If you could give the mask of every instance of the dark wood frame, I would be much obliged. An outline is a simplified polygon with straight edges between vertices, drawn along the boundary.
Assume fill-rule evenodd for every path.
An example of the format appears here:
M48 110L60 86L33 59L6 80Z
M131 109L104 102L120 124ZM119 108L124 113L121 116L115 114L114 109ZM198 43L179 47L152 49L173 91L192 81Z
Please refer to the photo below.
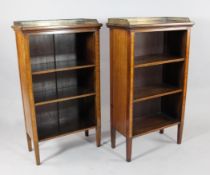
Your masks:
M152 132L158 131L162 134L164 133L164 129L171 126L178 125L177 143L181 144L183 132L185 104L186 98L189 55L190 41L190 33L193 23L187 18L109 18L107 25L110 29L110 66L111 74L110 72L111 110L111 145L114 149L116 145L116 131L117 131L126 137L126 159L129 163L131 161L132 143L132 139L137 136L146 134ZM171 60L170 57L158 59L155 58L153 61L143 61L138 64L135 64L135 35L139 33L163 32L167 32L169 31L173 32L180 31L185 31L180 41L183 51L182 56ZM162 92L157 92L154 88L149 91L146 87L147 93L140 90L140 93L145 93L135 100L134 80L135 74L135 70L144 68L162 66L170 64L182 64L182 66L178 72L180 73L178 80L180 84L178 89L171 89L167 90L162 88ZM177 120L170 122L157 122L159 117L163 117L162 115L158 115L154 118L149 120L142 120L142 122L148 122L145 124L153 125L149 128L141 128L141 130L135 130L134 122L134 104L159 98L161 99L174 94L179 94L179 99L174 102L173 99L169 102L173 104L169 107L175 107L178 112ZM172 73L169 72L172 76L167 77L172 81L178 81L172 79L175 78ZM140 77L145 79L152 77ZM170 40L172 47L174 43Z
M32 152L32 143L33 143L36 161L36 165L40 165L39 142L41 141L38 136L37 122L36 113L35 107L41 105L45 105L45 102L41 103L35 103L34 99L33 86L32 74L35 76L41 74L49 74L53 72L67 71L83 69L91 67L90 68L94 69L94 87L95 91L92 95L91 93L87 94L74 96L67 98L56 99L46 102L46 104L51 103L76 99L84 98L90 96L94 96L95 105L96 125L89 128L85 128L71 132L68 132L61 134L56 135L52 137L43 139L44 140L52 139L56 137L67 135L72 133L84 131L86 136L90 135L89 134L89 129L96 128L96 145L100 147L101 135L101 127L100 104L100 64L99 31L102 25L95 20L89 19L78 19L73 20L35 21L22 21L14 22L13 28L15 32L18 55L19 70L23 104L25 124L26 131L26 135L28 146L28 150ZM95 62L94 65L84 66L75 66L73 67L49 70L32 73L30 55L30 51L29 36L39 34L43 35L56 34L78 33L82 33L85 32L92 32L94 36L91 40L95 41L89 41L89 45L93 50Z

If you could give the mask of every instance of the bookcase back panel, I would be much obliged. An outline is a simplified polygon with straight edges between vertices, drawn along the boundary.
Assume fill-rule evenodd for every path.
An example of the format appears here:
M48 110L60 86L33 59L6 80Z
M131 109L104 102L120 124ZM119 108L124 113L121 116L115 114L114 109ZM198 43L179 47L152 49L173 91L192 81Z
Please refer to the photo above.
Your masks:
M162 103L161 110L168 115L175 119L179 121L181 120L181 115L182 105L183 101L182 103L182 97L183 93L180 93L176 94L163 97L162 98Z
M146 61L145 59L155 59L156 56L159 60L161 58L164 60L177 57L178 58L184 58L186 53L185 54L186 46L186 32L184 29L183 31L179 31L149 32L139 32L135 34L135 55L134 53L136 60L135 58L136 65L137 63L142 61L139 59L144 59L144 62Z
M73 131L90 127L95 126L96 122L95 115L95 107L94 109L95 104L93 96L88 98L85 98L80 100L76 100L68 101L64 103L59 103L59 118L60 132L63 133Z
M181 110L181 97L182 93L177 93L179 94L175 94L157 98L137 103L134 104L134 109L133 116L138 118L139 117L148 117L152 115L160 113L164 113L175 119L179 119Z
M161 65L143 68L135 69L134 74L134 89L139 90L143 88L152 87L154 86L169 85L177 87L181 87L181 86L183 82L182 72L184 67L184 65L181 61L181 63L177 63L171 64Z
M48 137L51 136L57 135L59 130L59 127L58 122L59 124L58 111L57 104L55 103L53 104L51 104L43 106L36 107L36 119L37 123L38 135L39 139L43 139Z
M85 70L70 71L62 72L58 72L57 75L57 88L58 98L62 98L64 97L77 95L87 93L91 93L95 92L94 83L94 70L92 69L83 69Z
M166 42L167 42L165 46L165 48L167 55L172 55L176 56L185 57L186 55L186 43L187 31L185 30L181 30L183 31L169 31L165 33Z
M95 64L95 46L94 48L95 41L95 37L94 32L85 32L83 33L72 33L64 34L32 35L30 37L30 48L31 66L33 72L53 69L60 68L82 65Z
M163 82L164 82L173 86L177 86L178 87L183 88L184 74L184 69L185 63L183 62L179 62L181 63L177 63L171 64L163 65Z
M86 32L88 33L77 33L63 34L59 34L55 35L55 53L57 69L58 68L66 66L70 66L86 64L94 64L95 60L94 50L90 46L91 44L94 45L94 33L90 32Z
M55 68L54 59L54 40L53 35L31 35L29 40L30 50L31 64L32 72L42 70L53 69Z
M161 111L161 98L157 98L153 100L148 100L144 102L135 103L134 105L133 116L134 118L143 117L148 117L154 114L162 112Z
M33 83L33 91L35 103L38 102L50 100L56 99L57 97L57 95L56 90L57 92L56 83L56 73L50 73L52 74L38 75L32 77Z
M94 73L94 69L89 68L89 69L70 71L59 72L41 75L34 75L33 78L33 86L34 96L35 102L40 102L61 98L67 97L74 96L86 93L91 93L95 92Z
M150 67L146 68L136 69L134 72L134 87L137 88L143 88L151 86L160 85L163 81L163 67L161 66L153 66L155 67Z
M181 110L182 101L181 103L182 92L177 94L171 95L153 99L152 100L148 100L134 104L133 117L133 135L142 135L147 133L148 132L152 132L153 130L157 130L163 127L170 126L176 124L180 122Z
M36 109L37 122L39 139L42 140L46 138L52 137L70 132L72 132L83 129L93 127L96 125L95 104L95 98L94 96L92 97L82 98L80 99L63 102L44 105L45 106L37 106Z
M157 54L162 54L164 51L164 33L162 32L147 32L143 33L136 33L135 36L135 56L141 56Z

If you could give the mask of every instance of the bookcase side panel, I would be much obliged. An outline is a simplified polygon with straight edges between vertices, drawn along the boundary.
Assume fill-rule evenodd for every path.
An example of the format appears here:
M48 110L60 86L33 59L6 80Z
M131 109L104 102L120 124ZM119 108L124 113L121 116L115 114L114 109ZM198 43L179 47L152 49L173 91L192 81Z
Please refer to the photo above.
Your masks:
M110 46L111 58L110 62L111 76L111 118L112 126L116 129L121 133L126 136L126 131L128 100L128 81L129 83L128 76L129 71L128 66L128 39L129 41L128 33L126 30L118 29L111 29L110 32Z
M26 60L25 55L24 40L24 36L22 32L20 31L16 31L16 40L18 55L19 72L21 88L22 100L24 113L25 125L26 131L32 139L33 136L32 131L32 122L31 117L30 106L28 92L28 85L26 71Z
M185 107L187 91L187 87L188 75L189 57L190 43L191 28L187 28L189 29L187 30L184 37L183 38L182 42L184 43L183 45L185 49L183 49L184 51L185 57L185 61L184 66L182 71L183 73L182 83L183 91L182 99L181 116L181 125L183 125L184 121Z
M27 93L27 98L28 108L30 112L30 116L32 132L33 136L32 139L33 137L34 142L38 143L39 140L38 139L37 125L36 116L34 100L33 86L32 77L31 65L30 50L30 45L29 38L30 34L25 34L23 40L24 38L24 44L23 42L24 47L24 51L25 65L25 72L24 72L26 75ZM38 156L39 153L36 154L38 160L39 159ZM38 150L36 147L37 151L38 152Z
M99 30L98 30L94 33L94 37L89 43L89 47L94 48L94 53L91 54L93 54L92 57L94 57L95 67L95 90L96 94L95 99L95 104L97 124L97 128L99 129L99 133L101 129L101 116L100 99L100 43L99 45L100 41ZM100 136L100 132L99 134L98 132L98 137Z

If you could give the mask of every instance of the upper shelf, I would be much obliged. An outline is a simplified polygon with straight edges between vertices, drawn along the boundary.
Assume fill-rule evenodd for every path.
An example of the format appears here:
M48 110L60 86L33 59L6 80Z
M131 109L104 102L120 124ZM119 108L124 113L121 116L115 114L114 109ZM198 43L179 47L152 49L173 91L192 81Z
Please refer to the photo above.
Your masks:
M32 64L32 74L35 75L45 74L49 73L65 71L74 70L83 69L88 68L95 67L95 65L94 63L86 62L82 60L72 60L68 59L70 60L60 61L54 61L56 62L51 61L43 63ZM43 56L43 60L47 58L46 55L44 58ZM39 58L41 61L42 57ZM48 60L50 60L49 58Z
M193 26L194 24L189 18L185 17L126 17L124 18L109 18L108 21L107 25L108 27L112 27L131 28L136 28L153 27L158 27L177 26Z
M103 25L99 23L98 22L96 19L91 19L79 18L77 19L66 19L48 20L41 20L23 21L15 21L13 26L11 27L14 29L29 30L33 30L50 29L54 29L67 28L71 28L88 27L100 27Z
M135 68L146 67L158 65L165 64L173 63L177 62L181 62L185 60L183 57L176 56L172 56L164 54L155 54L151 55L141 56L136 56L135 59Z

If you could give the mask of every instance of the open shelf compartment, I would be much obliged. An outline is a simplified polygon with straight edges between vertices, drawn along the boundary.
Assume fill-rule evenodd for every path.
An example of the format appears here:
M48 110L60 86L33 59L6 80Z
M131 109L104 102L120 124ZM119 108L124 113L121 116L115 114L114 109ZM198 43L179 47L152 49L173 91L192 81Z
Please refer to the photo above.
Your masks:
M148 32L137 32L135 35L135 68L142 67L146 67L155 65L171 63L176 62L180 62L185 60L186 40L186 31L184 30L182 31L170 31Z
M146 67L138 69L135 69L134 74L134 103L146 100L163 96L177 93L182 92L183 74L183 68L184 64L182 62L178 63L174 63L155 66L150 67Z
M76 70L70 71L58 72L54 73L39 75L33 75L33 89L34 95L35 105L42 105L55 102L68 100L68 99L87 96L95 95L94 70L93 68L89 68L87 69Z
M31 62L32 74L44 74L49 72L53 72L71 69L79 69L94 66L95 64L95 56L94 47L94 32L86 32L82 33L73 33L61 34L35 35L31 35L29 40L30 44L30 54Z
M178 124L180 121L181 113L181 109L182 93L177 93L179 94L175 94L157 98L140 102L134 104L133 115L133 136L139 135L143 135L152 132Z
M96 123L95 108L95 98L93 97L86 97L88 98L84 98L68 101L50 104L45 105L36 107L36 114L37 120L38 134L39 140L43 140L52 138L61 135L82 130L89 128L95 127Z

